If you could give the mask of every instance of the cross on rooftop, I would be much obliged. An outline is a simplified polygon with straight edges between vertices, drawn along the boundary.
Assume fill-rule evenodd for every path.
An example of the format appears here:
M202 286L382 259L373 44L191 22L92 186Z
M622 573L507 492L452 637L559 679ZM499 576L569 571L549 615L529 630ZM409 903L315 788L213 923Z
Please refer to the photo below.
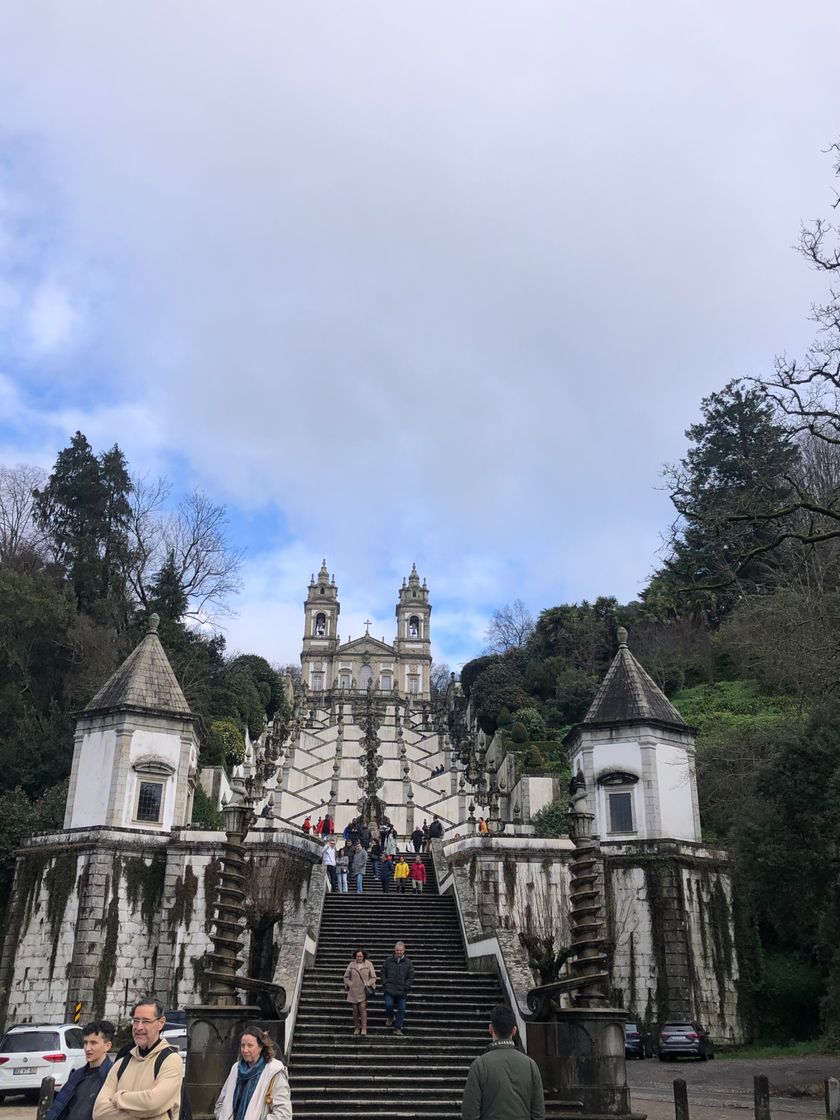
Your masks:
M372 623L369 619L365 621L366 632L366 636L369 636L369 628Z

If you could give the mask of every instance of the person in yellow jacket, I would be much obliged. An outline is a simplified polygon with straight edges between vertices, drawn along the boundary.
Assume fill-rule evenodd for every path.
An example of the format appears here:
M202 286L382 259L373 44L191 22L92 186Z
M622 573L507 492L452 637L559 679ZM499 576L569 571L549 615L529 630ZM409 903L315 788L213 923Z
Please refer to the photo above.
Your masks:
M409 872L409 866L404 855L400 855L394 869L394 880L399 886L399 892L404 893L408 882Z
M135 1046L127 1056L116 1058L93 1107L93 1120L177 1120L180 1105L183 1074L183 1063L178 1050L169 1047L161 1035L165 1022L162 1004L153 997L148 997L133 1008L131 1023ZM161 1053L167 1054L162 1061L158 1060Z

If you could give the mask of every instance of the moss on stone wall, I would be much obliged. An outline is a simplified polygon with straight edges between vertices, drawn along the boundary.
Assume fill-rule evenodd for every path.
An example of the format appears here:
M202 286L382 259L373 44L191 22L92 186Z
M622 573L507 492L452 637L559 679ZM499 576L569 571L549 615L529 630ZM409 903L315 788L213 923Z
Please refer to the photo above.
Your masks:
M189 926L192 920L194 903L198 888L198 879L189 865L185 869L183 878L179 876L175 883L174 890L174 901L168 912L168 918L170 941L174 944L181 926Z
M512 907L514 903L517 872L516 861L511 858L505 858L502 863L502 868L508 907Z
M6 930L3 943L4 947L18 945L29 926L33 914L37 907L39 888L49 858L44 853L26 853L18 858L13 888L14 893L11 907L7 912ZM0 987L0 1021L6 1025L8 1003L11 987L10 976L3 976L4 983ZM13 953L9 953L8 959L13 959Z
M49 980L53 978L55 964L67 903L76 885L78 857L76 852L64 852L55 857L43 877L43 885L46 896L46 913L51 939L51 950L49 966Z
M651 921L651 940L656 971L655 1002L655 1016L657 1023L667 1019L669 1012L669 1001L668 996L666 942L664 922L655 920L655 915L663 916L665 908L665 892L662 881L664 868L663 861L646 860L642 866L645 879L647 903Z
M146 925L148 936L152 938L154 931L154 922L160 911L163 892L166 864L163 854L155 854L148 863L143 857L123 857L122 871L125 878L127 900L132 911L137 912L139 906L141 915Z
M104 892L106 898L111 887L111 896L104 923L104 937L97 976L94 982L92 1004L92 1019L104 1016L109 987L113 984L116 974L118 940L119 936L119 890L121 870L120 865L120 855L115 855L113 863L112 875L107 878Z

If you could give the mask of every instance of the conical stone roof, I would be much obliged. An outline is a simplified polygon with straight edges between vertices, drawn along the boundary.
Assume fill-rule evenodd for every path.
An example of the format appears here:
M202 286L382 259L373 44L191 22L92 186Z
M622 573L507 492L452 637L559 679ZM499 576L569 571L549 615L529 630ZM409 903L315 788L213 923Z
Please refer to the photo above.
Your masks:
M191 718L192 714L157 634L159 615L151 614L149 621L149 632L83 710L85 715L124 709Z
M680 714L636 659L627 646L627 630L620 626L618 630L619 649L593 701L582 722L582 726L651 722L670 725L683 729L688 727Z

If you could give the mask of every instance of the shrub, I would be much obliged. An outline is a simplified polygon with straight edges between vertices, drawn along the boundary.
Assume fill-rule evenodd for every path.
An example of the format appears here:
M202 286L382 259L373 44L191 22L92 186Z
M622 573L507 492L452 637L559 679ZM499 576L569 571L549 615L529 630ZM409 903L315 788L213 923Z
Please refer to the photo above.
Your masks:
M538 709L534 707L526 707L518 710L512 718L516 722L522 723L525 727L531 740L541 740L546 738L546 727L544 719ZM501 725L501 712L498 720Z
M212 723L207 737L206 752L206 760L209 764L225 765L228 769L243 762L245 755L245 743L244 736L239 726L230 720L217 720Z
M529 741L529 737L527 729L522 723L517 721L512 724L510 735L513 743L519 745L525 744Z
M568 801L564 800L556 800L534 815L532 822L535 828L535 835L539 837L555 838L567 835L568 831L568 821L567 817Z

